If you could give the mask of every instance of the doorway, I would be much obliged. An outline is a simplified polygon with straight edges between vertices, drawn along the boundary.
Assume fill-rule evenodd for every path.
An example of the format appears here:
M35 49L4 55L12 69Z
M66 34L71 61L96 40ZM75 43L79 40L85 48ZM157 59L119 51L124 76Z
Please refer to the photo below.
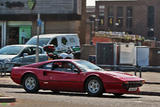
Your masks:
M1 43L2 31L2 27L0 25L0 49L1 47Z
M7 45L15 44L19 44L19 27L9 27L8 32L9 30L9 33L7 37Z

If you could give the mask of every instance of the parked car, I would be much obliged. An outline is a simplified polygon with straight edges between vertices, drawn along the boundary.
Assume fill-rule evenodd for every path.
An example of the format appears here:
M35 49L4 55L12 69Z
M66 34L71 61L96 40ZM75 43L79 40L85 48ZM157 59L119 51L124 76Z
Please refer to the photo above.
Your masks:
M5 69L7 71L11 71L11 68L16 65L16 66L25 65L33 63L35 63L36 53L36 45L9 45L7 46L6 46L0 49L0 66L2 70L2 68ZM45 52L42 47L39 47L39 61L44 61L48 60L48 57L46 53Z
M112 93L117 96L121 96L122 94L131 93L136 93L140 92L139 87L143 85L144 83L144 79L139 78L126 73L115 71L106 71L99 67L89 62L84 60L68 59L56 59L58 60L54 60L42 62L24 66L19 67L15 67L12 69L11 76L12 79L15 83L23 85L24 89L29 93L33 93L38 92L39 89L50 90L57 92L62 91L67 91L84 92L88 92L89 95L94 96L98 96L103 95L101 94L105 92L108 93Z
M80 58L80 44L79 39L77 34L42 34L44 35L39 35L39 45L43 47L47 45L54 45L55 47L55 51L59 53L63 53L69 51L67 50L72 49L73 51L74 57L76 58ZM37 43L37 36L34 36L25 44L30 45L36 45ZM69 55L68 57L70 57Z

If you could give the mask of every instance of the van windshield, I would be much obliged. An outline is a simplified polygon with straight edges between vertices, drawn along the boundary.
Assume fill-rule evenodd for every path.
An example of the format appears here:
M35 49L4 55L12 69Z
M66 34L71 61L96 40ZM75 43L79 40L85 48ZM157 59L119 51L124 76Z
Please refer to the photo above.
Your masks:
M39 38L39 46L43 46L42 47L48 44L48 43L50 39L51 38ZM30 45L36 45L37 43L37 37L36 39L35 37L31 39L25 44Z

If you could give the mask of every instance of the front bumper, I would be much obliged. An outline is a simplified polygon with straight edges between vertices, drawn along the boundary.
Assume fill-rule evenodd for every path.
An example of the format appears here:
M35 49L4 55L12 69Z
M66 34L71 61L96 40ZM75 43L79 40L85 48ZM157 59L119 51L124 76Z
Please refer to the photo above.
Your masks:
M106 93L117 93L126 94L139 93L140 91L139 87L143 85L143 82L141 81L129 81L131 82L123 83L104 83L104 88Z

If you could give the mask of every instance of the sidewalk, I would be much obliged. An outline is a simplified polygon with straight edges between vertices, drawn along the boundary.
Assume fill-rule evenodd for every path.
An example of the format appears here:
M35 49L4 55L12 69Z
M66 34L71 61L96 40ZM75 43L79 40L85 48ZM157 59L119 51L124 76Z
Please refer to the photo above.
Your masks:
M140 88L142 92L142 94L147 93L152 93L152 94L154 93L159 95L160 97L160 72L142 72L142 78L145 79L146 83L147 84L145 84ZM0 77L0 87L6 87L17 88L21 88L23 87L19 85L14 83L9 76L5 77ZM133 74L134 76L134 72L128 72L126 73ZM137 72L137 76L139 76L139 72Z

